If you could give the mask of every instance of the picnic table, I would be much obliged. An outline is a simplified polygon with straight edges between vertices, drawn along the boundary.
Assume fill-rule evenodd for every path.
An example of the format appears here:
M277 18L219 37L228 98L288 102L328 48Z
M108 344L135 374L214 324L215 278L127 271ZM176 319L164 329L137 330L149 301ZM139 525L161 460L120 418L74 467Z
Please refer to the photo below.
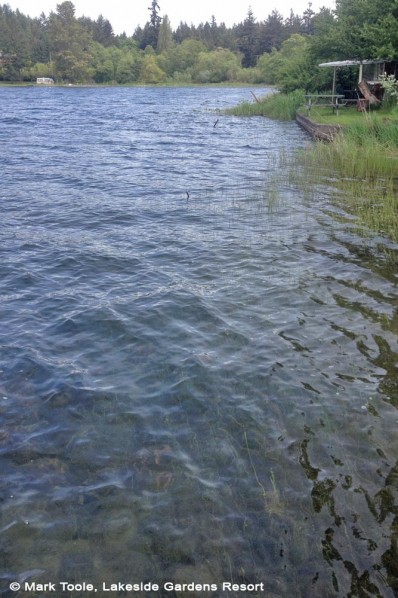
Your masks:
M316 105L331 106L333 110L333 114L335 111L338 115L339 101L346 97L342 94L305 94L307 112L307 116L310 116L311 106Z

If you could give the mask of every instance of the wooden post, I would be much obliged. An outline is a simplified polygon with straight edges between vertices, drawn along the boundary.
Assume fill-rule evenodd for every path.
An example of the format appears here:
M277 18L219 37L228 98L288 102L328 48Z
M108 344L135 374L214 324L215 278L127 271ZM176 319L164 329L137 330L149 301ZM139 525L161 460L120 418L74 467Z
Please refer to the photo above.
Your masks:
M336 72L337 68L335 65L333 68L333 81L332 92L332 96L334 96L336 93ZM333 102L333 97L332 99Z
M260 103L260 101L256 96L252 90L251 93L254 98L256 102L256 103Z

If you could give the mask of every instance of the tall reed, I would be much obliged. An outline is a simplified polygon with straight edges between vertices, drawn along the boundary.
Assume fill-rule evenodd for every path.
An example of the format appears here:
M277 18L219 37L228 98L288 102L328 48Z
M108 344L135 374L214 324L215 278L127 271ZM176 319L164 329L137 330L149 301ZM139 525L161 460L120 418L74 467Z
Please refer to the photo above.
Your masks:
M348 127L330 143L319 142L299 155L299 161L304 168L305 186L310 180L313 184L325 182L336 189L336 198L346 210L356 215L362 223L372 230L386 235L398 242L398 126L369 120Z
M317 184L326 184L335 189L336 202L344 201L342 207L358 217L368 228L386 235L398 242L398 115L396 108L391 110L382 110L369 114L360 114L353 110L344 112L345 122L343 132L339 134L329 143L316 142L311 148L301 151L292 164L286 164L283 172L289 181L307 191L315 188ZM297 111L304 106L304 93L298 90L289 94L275 93L264 98L258 102L247 102L228 110L229 115L248 116L258 115L283 120L294 119ZM336 123L336 115L332 115L332 122Z

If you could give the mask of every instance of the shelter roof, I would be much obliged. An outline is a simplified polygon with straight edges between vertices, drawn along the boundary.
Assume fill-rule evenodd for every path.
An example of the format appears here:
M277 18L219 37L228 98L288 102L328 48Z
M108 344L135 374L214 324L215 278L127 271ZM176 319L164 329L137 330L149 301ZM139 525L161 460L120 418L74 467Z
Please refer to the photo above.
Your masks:
M376 59L362 60L358 60L352 59L354 60L335 61L323 63L319 64L319 67L341 67L356 66L368 64L380 64L391 61L387 59Z

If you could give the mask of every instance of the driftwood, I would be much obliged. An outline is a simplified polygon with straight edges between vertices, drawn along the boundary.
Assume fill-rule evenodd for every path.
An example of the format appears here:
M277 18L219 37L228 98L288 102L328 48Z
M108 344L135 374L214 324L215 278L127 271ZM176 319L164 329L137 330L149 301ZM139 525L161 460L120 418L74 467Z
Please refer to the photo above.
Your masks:
M260 101L256 96L252 90L251 93L254 98L256 102L256 103L260 103Z
M358 87L361 92L363 96L368 102L371 105L380 105L381 101L372 93L366 80L362 80L358 85Z

